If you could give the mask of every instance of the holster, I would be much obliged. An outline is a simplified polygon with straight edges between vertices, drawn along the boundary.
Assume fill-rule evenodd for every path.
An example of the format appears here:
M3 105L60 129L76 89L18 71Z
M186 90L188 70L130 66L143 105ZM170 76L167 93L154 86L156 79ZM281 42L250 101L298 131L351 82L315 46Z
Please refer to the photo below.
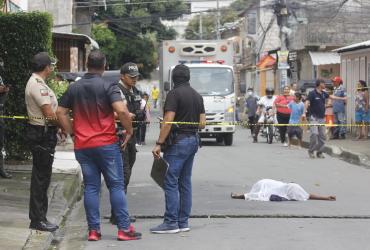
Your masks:
M172 129L171 127L171 130L165 141L161 146L161 151L164 152L171 146L175 144L176 143L176 139L177 135L176 129Z

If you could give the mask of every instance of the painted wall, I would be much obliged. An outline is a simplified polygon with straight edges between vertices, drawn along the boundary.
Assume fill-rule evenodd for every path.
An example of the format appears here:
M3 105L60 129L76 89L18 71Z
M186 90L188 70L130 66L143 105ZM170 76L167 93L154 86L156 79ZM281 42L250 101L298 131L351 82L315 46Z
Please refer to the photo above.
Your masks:
M28 3L28 11L44 11L50 13L53 17L53 22L54 26L57 25L66 25L62 27L54 27L53 30L55 32L65 32L70 33L72 32L73 10L73 0L50 0L46 1L42 0L29 0Z
M370 49L360 50L351 52L341 53L341 76L344 82L344 86L345 86L347 90L347 94L349 98L347 104L347 123L354 123L355 121L354 116L355 118L355 97L356 87L358 80L365 80L368 84L370 80Z

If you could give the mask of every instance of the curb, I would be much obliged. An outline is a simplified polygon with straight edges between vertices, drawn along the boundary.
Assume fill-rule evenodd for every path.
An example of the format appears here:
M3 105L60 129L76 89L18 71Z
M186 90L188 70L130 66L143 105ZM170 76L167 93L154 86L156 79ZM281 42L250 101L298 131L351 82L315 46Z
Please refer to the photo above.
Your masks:
M363 154L350 151L341 147L336 146L332 145L325 145L324 149L324 153L325 153L333 157L335 157L345 161L349 163L364 167L370 169L370 161L369 157ZM302 141L302 145L305 149L309 147L309 142L307 141ZM296 139L295 141L294 139L293 144L297 144L297 143Z
M65 176L74 176L70 178L71 183L67 187L63 180L59 180L49 191L49 210L48 214L50 214L51 220L61 228L62 228L65 221L66 217L72 208L76 201L81 198L82 184L81 186L82 181L80 173L74 174L65 174ZM55 232L39 232L34 230L30 230L29 236L22 249L31 250L29 249L45 250L49 249L53 241L59 241L59 234L60 228Z

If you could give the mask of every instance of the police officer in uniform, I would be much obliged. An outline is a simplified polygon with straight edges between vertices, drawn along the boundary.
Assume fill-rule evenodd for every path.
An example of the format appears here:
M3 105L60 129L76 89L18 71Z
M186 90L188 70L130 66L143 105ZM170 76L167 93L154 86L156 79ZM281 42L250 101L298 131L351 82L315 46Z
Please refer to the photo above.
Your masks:
M118 85L121 91L122 98L128 109L130 113L131 118L133 122L134 133L136 133L140 123L144 123L146 116L145 110L141 110L141 102L142 100L141 93L135 86L137 81L140 74L138 68L138 66L134 63L130 62L123 65L120 71L121 75L120 80ZM130 179L133 167L136 160L136 155L137 151L136 146L136 139L133 135L127 144L125 149L122 153L124 178L124 190L127 194L127 189ZM121 129L119 124L117 124L119 132L120 140L124 140L124 131ZM110 219L112 225L116 223L113 213ZM130 217L131 221L134 222L136 218Z
M26 85L25 94L25 99L29 120L27 135L31 148L33 160L33 164L31 181L30 194L29 217L31 221L29 228L36 230L53 232L59 227L48 221L46 217L48 206L48 200L47 191L50 183L52 171L52 167L57 139L56 112L58 105L57 99L53 91L47 85L45 81L52 71L55 60L49 57L46 52L40 52L33 57L32 62L32 67L33 73Z
M4 63L1 57L0 59L0 116L2 116L4 115L4 107L8 92L9 92L9 86L5 85L2 79L1 74L3 72L4 68ZM12 175L7 172L4 168L4 155L0 151L0 176L3 178L12 178ZM4 146L4 135L5 129L4 118L0 117L0 150L2 151L2 150Z

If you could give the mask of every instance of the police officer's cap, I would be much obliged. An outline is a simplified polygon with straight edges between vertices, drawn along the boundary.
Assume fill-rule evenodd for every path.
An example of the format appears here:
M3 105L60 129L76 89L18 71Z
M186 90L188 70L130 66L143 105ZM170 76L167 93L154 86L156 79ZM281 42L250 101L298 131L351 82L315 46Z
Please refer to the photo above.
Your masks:
M32 62L33 66L39 68L43 68L50 65L54 65L57 63L56 59L53 58L49 56L47 52L39 52L33 57Z
M138 66L134 63L130 62L125 64L121 67L120 72L122 75L127 74L131 77L136 77L140 75L138 68Z

